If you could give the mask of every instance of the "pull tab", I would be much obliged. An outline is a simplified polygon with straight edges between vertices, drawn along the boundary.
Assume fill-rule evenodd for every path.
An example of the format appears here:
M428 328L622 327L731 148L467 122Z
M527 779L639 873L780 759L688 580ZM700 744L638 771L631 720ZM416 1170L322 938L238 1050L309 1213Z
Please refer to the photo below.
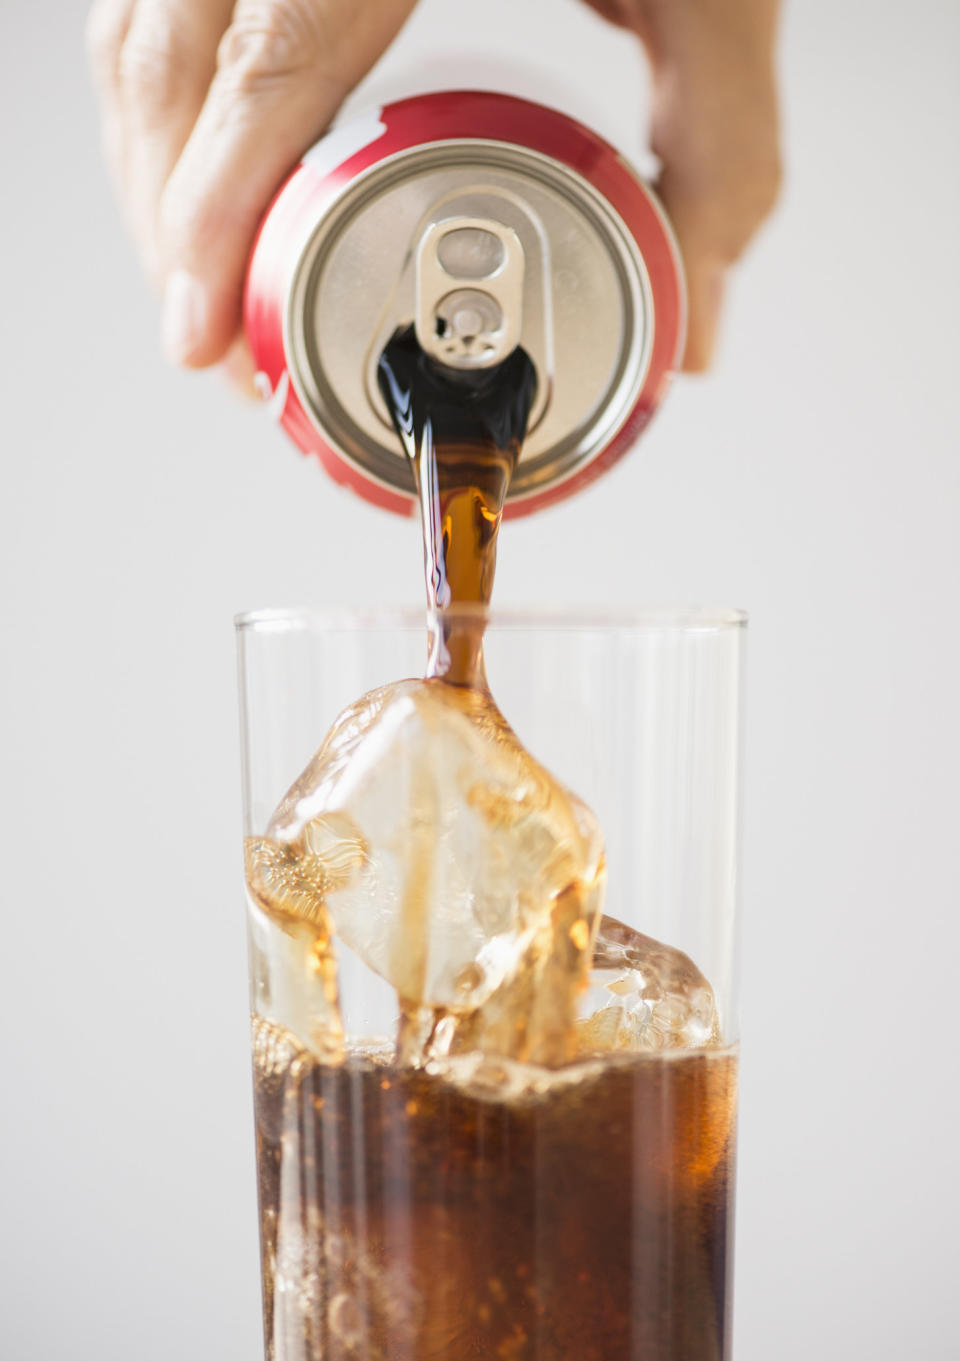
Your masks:
M490 368L508 357L518 345L521 334L525 256L519 237L512 229L490 219L457 217L434 223L423 233L416 253L416 337L422 349L442 364L465 370Z

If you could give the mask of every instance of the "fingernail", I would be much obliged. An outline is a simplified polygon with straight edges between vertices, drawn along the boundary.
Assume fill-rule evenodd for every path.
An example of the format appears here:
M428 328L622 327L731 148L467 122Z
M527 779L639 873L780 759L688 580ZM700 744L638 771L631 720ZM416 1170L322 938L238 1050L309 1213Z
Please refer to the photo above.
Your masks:
M177 365L188 363L202 339L205 327L207 310L206 292L201 282L187 271L177 269L168 276L164 291L162 322L162 338L163 350L169 362Z

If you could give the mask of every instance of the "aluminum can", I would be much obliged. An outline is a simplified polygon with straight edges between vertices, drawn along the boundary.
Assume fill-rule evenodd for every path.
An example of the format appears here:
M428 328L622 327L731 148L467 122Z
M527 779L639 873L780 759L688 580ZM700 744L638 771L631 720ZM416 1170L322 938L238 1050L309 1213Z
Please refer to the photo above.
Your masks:
M680 361L685 335L685 293L679 251L657 198L616 149L582 124L553 109L503 93L454 91L418 95L391 103L337 126L306 153L275 197L258 233L248 271L243 313L263 395L300 450L317 457L331 477L382 507L408 514L415 509L413 476L378 390L375 368L394 329L414 322L421 345L439 361L463 369L488 366L522 343L537 369L538 387L524 448L508 494L506 516L522 515L568 496L599 476L631 447L659 405Z

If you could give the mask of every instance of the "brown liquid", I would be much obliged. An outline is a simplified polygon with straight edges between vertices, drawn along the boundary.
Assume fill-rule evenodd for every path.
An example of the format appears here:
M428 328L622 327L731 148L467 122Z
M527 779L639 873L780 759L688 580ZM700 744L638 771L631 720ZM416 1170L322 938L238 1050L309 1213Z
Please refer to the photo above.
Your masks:
M471 1361L719 1361L730 1354L726 1266L732 1222L736 1057L728 1050L630 1056L577 1065L545 1081L543 1091L507 1096L475 1086L354 1054L341 1066L323 1066L262 1022L255 1023L257 1141L262 1211L267 1353L271 1361Z
M494 369L464 372L443 369L422 352L411 327L397 332L384 350L379 367L380 388L413 469L421 507L428 609L437 620L433 627L427 677L442 677L452 683L485 687L482 653L482 623L443 612L490 604L495 570L497 540L506 493L518 458L536 388L535 368L520 348Z
M435 1047L430 1026L439 1014L397 998L402 1019L398 1045L370 1054L332 1044L312 1054L288 1031L261 1017L254 1017L254 1067L267 1361L722 1361L729 1356L728 1259L732 1212L736 1056L720 1048L602 1055L569 1063L579 1044L572 1009L555 1008L563 1034L546 1025L532 1049L523 1037L546 1005L552 968L558 995L575 997L591 943L582 884L572 883L548 901L545 930L569 898L572 912L531 953L533 964L463 1021L450 1048ZM479 722L503 724L486 686L482 620L455 611L490 604L502 507L524 435L536 385L532 365L521 350L490 373L449 376L422 354L411 329L393 336L380 362L379 382L413 468L422 510L428 603L432 613L427 685L453 686ZM247 849L253 901L286 930L310 929L317 937L318 978L336 1004L335 963L325 900L341 861L320 862L300 835L288 843L253 838ZM608 1009L580 1032L581 1053L618 1046L626 1014ZM404 941L422 939L427 901L415 893L404 910ZM644 957L650 980L652 943L623 927L613 945ZM695 991L702 978L688 961L671 976ZM286 802L292 815L313 778L309 768ZM597 947L597 968L634 967L633 957L609 961ZM542 771L551 796L565 805L570 796ZM419 833L433 836L428 817Z

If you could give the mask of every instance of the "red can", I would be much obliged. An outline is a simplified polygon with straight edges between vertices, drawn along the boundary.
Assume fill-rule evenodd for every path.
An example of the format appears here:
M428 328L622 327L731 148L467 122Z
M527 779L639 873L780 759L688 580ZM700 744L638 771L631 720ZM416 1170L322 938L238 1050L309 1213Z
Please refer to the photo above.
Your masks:
M248 270L244 320L258 370L258 385L298 447L320 459L330 476L376 504L407 514L415 509L413 477L379 393L375 370L384 346L397 327L415 322L419 341L439 362L466 369L496 364L519 342L537 368L537 398L504 513L521 515L568 496L601 474L631 447L661 402L683 352L686 298L679 252L664 214L652 192L609 143L563 113L510 95L460 90L404 98L337 127L306 153L277 195L261 227Z

